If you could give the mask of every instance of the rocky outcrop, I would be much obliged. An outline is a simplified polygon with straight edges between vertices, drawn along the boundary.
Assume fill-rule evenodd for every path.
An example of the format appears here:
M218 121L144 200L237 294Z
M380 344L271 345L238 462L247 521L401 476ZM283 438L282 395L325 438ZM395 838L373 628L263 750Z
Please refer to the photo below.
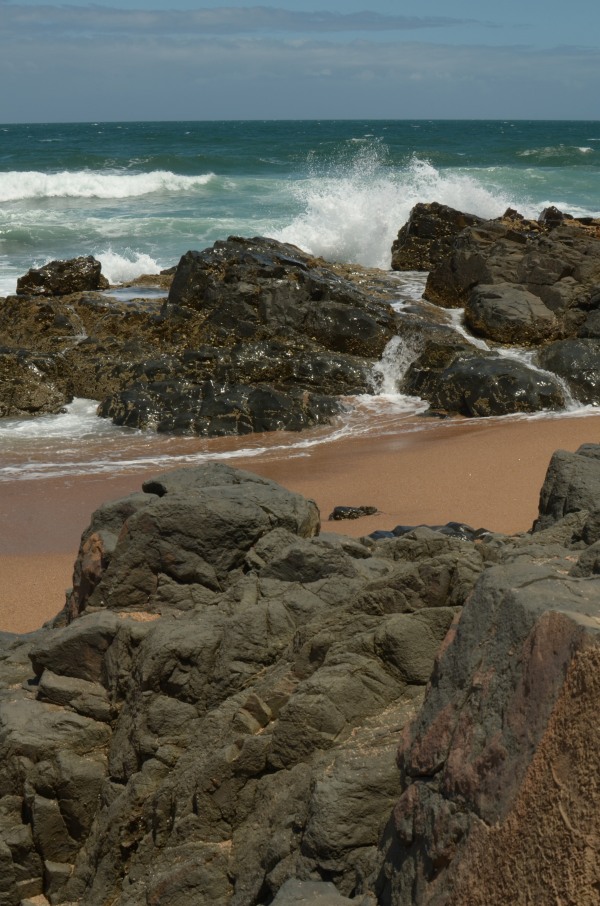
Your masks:
M566 393L569 402L600 403L597 342L600 335L600 222L591 218L574 218L550 207L536 220L527 220L511 209L495 220L462 222L459 213L436 205L416 205L402 235L402 256L395 266L409 270L421 267L431 248L430 267L424 298L437 306L464 309L464 326L490 344L478 353L458 340L445 344L439 331L424 338L404 379L401 389L424 396L434 408L466 415L484 415L562 407ZM537 352L532 362L526 365L515 356L491 357L496 346L529 347ZM417 227L423 222L423 240L419 239ZM513 404L505 405L505 397L513 393Z
M382 277L356 268L332 268L291 246L260 238L250 240L233 237L202 252L187 252L175 270L167 299L122 300L97 291L98 279L85 281L92 264L86 259L54 263L19 280L18 295L9 297L0 304L0 339L13 354L22 349L29 355L46 355L72 395L101 400L99 414L119 424L185 434L232 434L281 429L297 430L326 421L341 410L339 396L372 391L371 367L395 332L396 318L386 298L393 293ZM163 286L167 277L156 278Z
M455 523L433 527L399 526L392 536L353 539L320 533L316 504L259 477L216 464L168 473L145 483L141 492L99 508L83 538L65 611L36 634L0 639L0 748L4 765L0 791L0 903L10 906L43 894L53 903L175 906L191 900L226 906L306 903L458 906L544 900L549 888L568 906L592 905L597 897L598 721L600 573L600 446L587 444L574 454L555 453L540 497L540 516L532 533L509 537Z
M425 295L431 302L448 307L465 307L475 287L511 284L515 290L535 296L558 320L563 335L572 335L580 328L594 302L600 280L600 228L598 223L565 218L560 225L554 227L554 221L542 222L501 218L464 229L456 239L450 254L433 269L428 278ZM552 325L548 338L556 334L556 327ZM532 341L525 333L524 344Z

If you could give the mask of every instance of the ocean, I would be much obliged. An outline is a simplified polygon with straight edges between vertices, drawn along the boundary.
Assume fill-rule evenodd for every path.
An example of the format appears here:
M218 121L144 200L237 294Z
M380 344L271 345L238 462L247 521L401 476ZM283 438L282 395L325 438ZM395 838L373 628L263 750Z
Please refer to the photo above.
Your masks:
M496 217L510 207L533 218L551 203L569 214L600 216L600 122L490 121L337 121L112 123L0 125L0 296L15 292L17 276L50 260L93 254L112 284L173 266L188 249L202 249L230 235L264 235L295 244L327 259L389 269L392 243L415 203L437 201L480 216ZM425 408L421 401L400 397L394 390L393 375L387 375L380 398L356 400L348 417L328 430L320 428L301 437L245 438L244 443L162 438L117 428L95 417L95 401L77 400L61 415L28 421L11 419L0 422L0 481L138 468L145 463L193 462L205 457L254 456L266 447L298 456L312 444L326 442L349 432L394 430L400 419L414 427L414 415ZM421 296L425 275L407 274L398 278L398 305Z

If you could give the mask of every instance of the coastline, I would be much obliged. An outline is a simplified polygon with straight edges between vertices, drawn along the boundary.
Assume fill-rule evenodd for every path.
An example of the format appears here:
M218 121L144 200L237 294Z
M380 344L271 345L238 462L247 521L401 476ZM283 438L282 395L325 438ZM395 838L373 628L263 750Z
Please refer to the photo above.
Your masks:
M557 449L576 450L580 444L600 440L600 416L571 417L564 416L440 422L422 431L406 431L371 437L350 437L318 445L301 454L273 456L272 452L251 459L231 457L227 464L260 474L315 500L320 507L323 532L331 531L357 537L401 524L443 524L451 520L510 534L529 530L537 513L539 493L551 455ZM166 469L151 468L134 473L6 483L2 490L4 504L0 519L0 632L31 632L56 614L64 604L65 589L69 587L80 538L95 507L140 489L141 481ZM341 505L378 507L379 514L355 520L327 521L332 508Z

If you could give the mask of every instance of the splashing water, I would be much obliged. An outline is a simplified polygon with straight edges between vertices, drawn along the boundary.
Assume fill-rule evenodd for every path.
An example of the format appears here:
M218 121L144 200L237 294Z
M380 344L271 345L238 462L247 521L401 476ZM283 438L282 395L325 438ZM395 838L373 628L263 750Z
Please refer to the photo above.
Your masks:
M439 171L427 161L413 157L405 168L392 170L386 162L384 146L372 142L348 160L337 162L325 175L312 175L306 180L295 185L294 191L304 210L289 225L275 234L275 238L292 243L329 260L337 260L386 269L390 267L391 247L400 227L406 222L415 203L436 201L485 217L497 217L515 202L499 189L487 188L471 175L457 171Z

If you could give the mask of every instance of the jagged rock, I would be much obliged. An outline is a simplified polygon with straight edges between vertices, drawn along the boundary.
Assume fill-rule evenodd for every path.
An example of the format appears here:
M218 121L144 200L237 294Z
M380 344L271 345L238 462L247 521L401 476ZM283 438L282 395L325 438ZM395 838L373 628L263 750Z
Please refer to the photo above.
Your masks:
M37 269L30 269L27 274L17 280L17 295L27 295L63 296L73 293L108 288L108 281L101 274L101 263L91 256L72 259L52 261Z
M568 334L576 332L585 317L584 313L590 306L590 297L600 278L600 237L596 220L589 224L572 219L555 228L548 224L523 221L516 230L514 221L492 220L464 229L455 241L451 253L434 268L429 275L424 297L444 307L464 307L473 289L479 285L514 284L538 297L559 320L562 330Z
M482 218L458 211L450 207L434 202L430 204L420 203L414 206L407 222L400 230L392 246L392 257L391 266L393 270L417 270L428 271L449 255L455 239L464 228L483 222Z
M184 254L174 274L168 300L140 299L125 302L72 280L58 280L63 265L34 272L19 280L19 294L5 299L0 306L0 342L11 356L51 356L58 389L75 396L102 401L99 414L121 424L179 434L221 435L285 429L296 430L328 421L342 410L338 396L372 392L371 367L395 332L396 316L389 303L396 289L381 271L377 276L357 268L331 267L292 246L261 238L249 240L234 237L202 252ZM40 402L26 400L24 412L57 411L42 377L28 375L31 396L38 394ZM5 395L15 397L12 358ZM7 406L5 414L22 412Z
M274 899L286 881L327 876L335 878L337 899L360 895L375 862L377 841L398 791L394 755L398 733L419 706L435 649L482 569L483 556L471 543L423 530L382 543L316 535L320 519L314 504L264 479L217 464L171 472L145 483L144 493L99 508L82 540L74 593L63 616L34 637L0 649L0 755L6 768L0 790L0 840L7 841L6 872L11 897L23 873L54 901L173 903L201 897L215 904L249 906ZM21 826L29 836L17 852L15 834ZM9 796L12 806L3 823L1 805Z

